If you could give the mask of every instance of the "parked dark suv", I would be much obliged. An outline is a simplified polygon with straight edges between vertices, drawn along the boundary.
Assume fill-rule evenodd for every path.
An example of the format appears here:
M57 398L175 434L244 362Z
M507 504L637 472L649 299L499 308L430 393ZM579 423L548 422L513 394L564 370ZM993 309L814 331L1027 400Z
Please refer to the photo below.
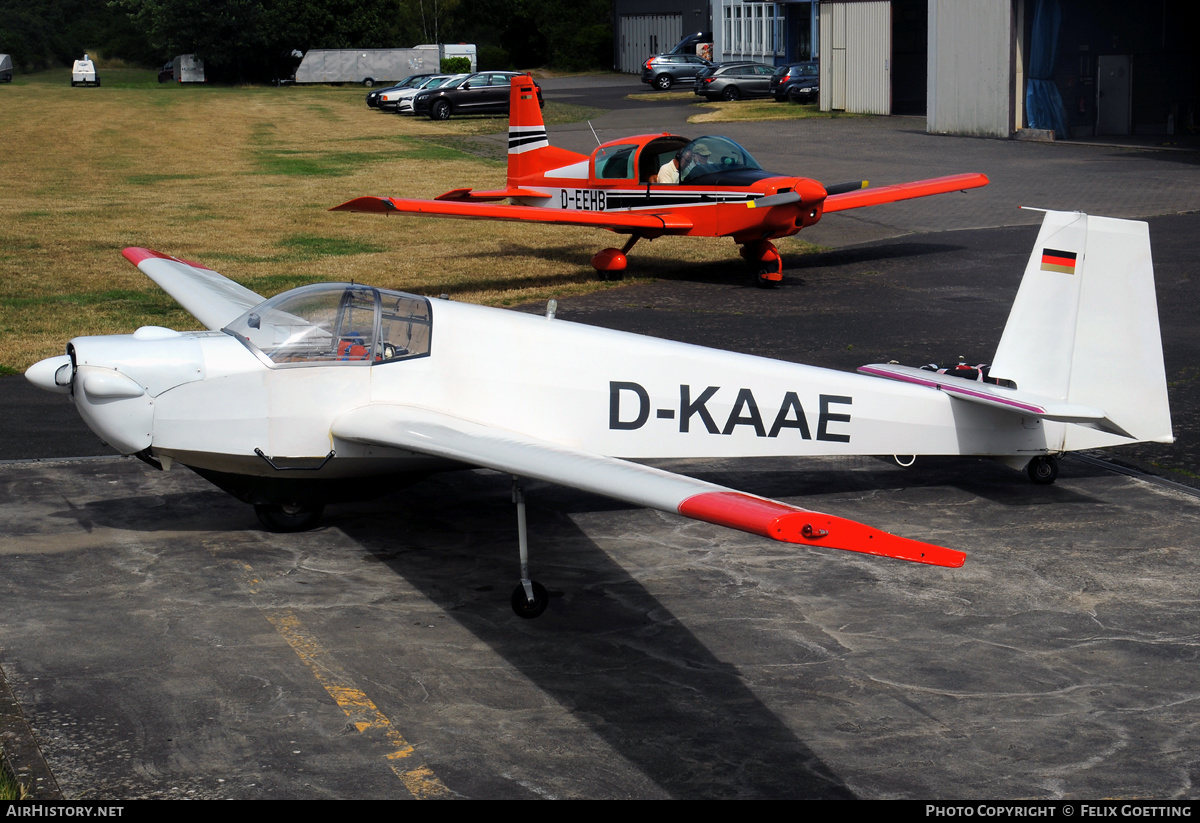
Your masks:
M445 86L420 92L413 99L413 114L427 114L431 119L445 120L454 115L485 113L508 113L512 78L523 75L516 72L479 72L468 77L459 84L449 83ZM541 90L535 82L540 106L544 106Z
M678 83L694 83L697 74L703 69L714 64L694 54L660 54L651 56L644 62L641 74L641 82L647 83L660 90L666 90Z
M780 66L771 80L771 92L777 101L802 102L812 102L817 100L819 95L819 64L815 61L809 61Z

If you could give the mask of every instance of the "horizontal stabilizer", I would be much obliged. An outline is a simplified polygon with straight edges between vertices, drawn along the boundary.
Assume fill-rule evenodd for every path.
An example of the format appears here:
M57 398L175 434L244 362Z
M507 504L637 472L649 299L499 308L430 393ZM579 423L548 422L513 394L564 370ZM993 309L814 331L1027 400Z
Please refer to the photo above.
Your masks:
M571 448L510 431L497 429L430 410L398 405L371 405L345 413L334 422L331 432L335 439L414 451L516 475L556 483L639 505L729 527L785 542L842 549L948 567L960 567L966 558L964 553L892 535L858 523L738 492L729 488L631 462Z
M1132 436L1108 419L1104 411L1094 407L1068 403L1007 387L939 373L919 368L889 364L873 364L858 368L860 373L923 386L946 392L955 398L1059 422L1080 424L1125 437Z
M825 200L823 211L827 214L844 210L901 201L985 186L989 181L985 174L969 173L874 188L867 188L856 191L829 194Z
M422 200L368 196L357 198L330 209L330 211L343 211L394 214L403 213L469 219L482 219L535 222L605 228L615 230L639 230L650 233L665 234L683 233L692 228L692 222L685 217L668 213L581 211L453 200Z
M233 281L199 264L186 261L144 248L131 247L123 250L122 255L137 267L210 330L219 330L252 308L264 302L265 298Z

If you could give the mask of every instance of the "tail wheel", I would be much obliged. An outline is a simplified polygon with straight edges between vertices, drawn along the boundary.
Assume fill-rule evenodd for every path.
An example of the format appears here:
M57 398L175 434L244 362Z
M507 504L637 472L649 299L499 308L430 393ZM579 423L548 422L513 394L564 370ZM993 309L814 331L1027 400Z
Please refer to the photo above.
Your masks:
M431 119L436 120L446 120L450 119L451 113L451 108L449 103L444 100L439 100L433 104L430 115Z
M280 533L291 533L311 530L319 525L323 511L323 505L256 504L255 509L256 514L264 527L273 532Z
M1027 472L1030 479L1034 484L1047 485L1054 483L1058 474L1058 460L1050 456L1039 456L1032 459L1027 466Z
M670 75L666 74L662 74L655 78L654 84L657 89L666 91L671 88L673 81Z

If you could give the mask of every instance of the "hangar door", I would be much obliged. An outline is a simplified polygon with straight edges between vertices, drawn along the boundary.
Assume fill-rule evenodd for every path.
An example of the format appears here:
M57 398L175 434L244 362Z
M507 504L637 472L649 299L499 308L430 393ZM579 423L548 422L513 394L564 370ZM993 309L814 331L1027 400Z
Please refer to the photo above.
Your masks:
M856 113L891 114L891 3L886 0L871 2L839 2L833 0L820 3L820 107L822 111L837 110Z
M649 55L670 51L682 38L682 15L623 15L619 17L620 71L628 73L640 73L643 63Z

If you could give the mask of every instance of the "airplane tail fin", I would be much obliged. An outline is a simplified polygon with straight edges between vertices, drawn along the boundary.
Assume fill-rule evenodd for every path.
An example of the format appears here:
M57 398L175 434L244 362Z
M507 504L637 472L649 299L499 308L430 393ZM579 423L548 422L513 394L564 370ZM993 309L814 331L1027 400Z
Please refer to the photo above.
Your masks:
M1090 216L1081 213L1047 211L991 367L990 376L1013 382L1019 390L1069 404L1103 410L1109 432L1119 431L1138 441L1173 442L1148 229L1144 222ZM1095 446L1088 432L1069 425L1063 450Z
M510 92L510 118L508 136L508 188L519 189L524 179L543 175L546 171L586 160L586 156L554 147L549 144L541 110L540 91L530 75L512 77Z

